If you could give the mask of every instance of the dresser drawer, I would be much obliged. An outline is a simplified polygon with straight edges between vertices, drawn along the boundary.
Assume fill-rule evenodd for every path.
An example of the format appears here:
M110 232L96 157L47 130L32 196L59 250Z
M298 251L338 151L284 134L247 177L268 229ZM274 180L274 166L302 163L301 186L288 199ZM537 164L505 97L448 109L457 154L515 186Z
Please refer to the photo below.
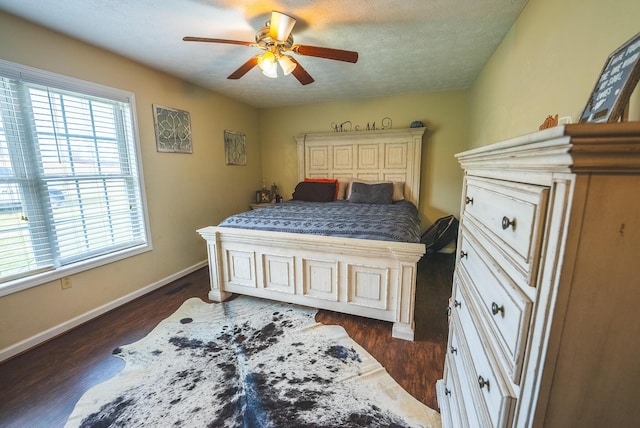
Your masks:
M469 351L465 341L464 336L459 326L459 320L456 316L451 324L449 335L449 340L446 361L450 369L451 379L456 388L457 400L459 406L460 420L463 425L473 427L481 426L475 404L478 400L474 396L475 391L472 390L472 386L469 382L468 368L469 362Z
M443 428L452 427L452 428L469 427L473 427L477 425L468 423L467 415L467 408L464 402L457 370L456 364L447 357L445 364L446 367L444 379L437 383L437 394Z
M509 276L518 287L528 295L530 299L534 299L536 294L535 285L535 273L530 271L531 265L516 262L513 257L513 253L510 248L504 245L500 245L493 237L489 237L486 229L473 218L469 216L465 216L462 221L460 227L464 229L464 234L473 236L474 240L479 243L478 247L483 249L485 254L491 254L492 263L496 265ZM460 247L459 255L464 258L467 252L465 248Z
M535 272L538 265L540 237L548 195L547 187L495 180L468 177L466 181L465 200L462 223L464 223L464 217L469 217L475 220L486 231L487 235L506 256L513 263L523 271L529 285L535 285Z
M533 304L529 298L484 250L468 231L463 229L460 245L461 253L465 256L460 258L458 265L458 275L461 282L465 284L471 298L476 302L480 320L486 327L494 343L495 347L504 361L507 371L514 383L519 384L522 370L522 365L527 339Z
M462 425L454 425L453 417L456 411L457 405L456 399L457 399L456 391L451 389L449 377L447 375L448 366L445 362L445 373L444 378L437 381L436 384L436 392L439 410L441 417L441 426L444 428L455 428Z
M459 350L462 360L466 365L466 377L468 385L474 398L479 421L479 426L506 427L511 425L516 402L516 395L501 368L499 361L493 353L491 345L477 320L479 315L471 302L469 291L465 289L464 283L457 278L457 282L452 319L454 324L459 323L461 330L457 332L459 336L458 342ZM463 331L465 336L461 336Z

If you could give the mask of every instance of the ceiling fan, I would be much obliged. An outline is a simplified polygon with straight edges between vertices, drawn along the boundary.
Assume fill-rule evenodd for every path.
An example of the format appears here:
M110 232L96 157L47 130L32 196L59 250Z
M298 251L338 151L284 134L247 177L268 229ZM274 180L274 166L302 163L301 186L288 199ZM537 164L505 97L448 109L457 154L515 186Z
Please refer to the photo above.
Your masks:
M286 53L291 52L302 55L354 63L358 60L358 52L329 48L294 44L291 32L296 22L293 17L276 11L272 11L271 18L256 34L254 42L212 38L196 37L187 36L182 39L186 41L191 41L233 44L259 48L267 52L252 57L227 77L229 79L239 79L257 65L267 77L276 78L278 65L282 68L284 75L293 74L302 85L306 85L315 81L298 61Z

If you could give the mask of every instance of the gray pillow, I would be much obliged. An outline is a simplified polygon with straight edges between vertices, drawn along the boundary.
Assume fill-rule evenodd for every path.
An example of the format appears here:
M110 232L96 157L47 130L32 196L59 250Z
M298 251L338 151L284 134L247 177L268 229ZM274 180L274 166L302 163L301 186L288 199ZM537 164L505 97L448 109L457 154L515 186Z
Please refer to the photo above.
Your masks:
M367 184L359 182L352 182L351 194L348 201L354 203L377 204L391 204L393 201L393 183L389 182L390 183Z

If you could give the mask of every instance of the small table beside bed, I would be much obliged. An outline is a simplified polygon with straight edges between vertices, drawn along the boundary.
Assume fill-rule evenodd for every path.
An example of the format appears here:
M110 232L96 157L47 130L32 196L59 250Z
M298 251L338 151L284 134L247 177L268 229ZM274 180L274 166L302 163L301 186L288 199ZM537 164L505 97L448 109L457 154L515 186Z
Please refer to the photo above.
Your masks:
M393 322L392 337L408 340L414 339L414 310L417 264L426 249L421 243L418 211L422 138L424 127L393 130L308 134L296 137L298 157L298 182L292 201L235 215L216 225L197 230L207 243L211 287L209 299L223 302L235 293L292 303Z

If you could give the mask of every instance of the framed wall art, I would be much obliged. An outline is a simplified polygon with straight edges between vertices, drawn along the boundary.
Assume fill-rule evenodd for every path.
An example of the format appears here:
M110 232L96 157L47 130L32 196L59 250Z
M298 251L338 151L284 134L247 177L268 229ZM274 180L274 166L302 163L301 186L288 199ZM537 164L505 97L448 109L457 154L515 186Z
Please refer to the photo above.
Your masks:
M245 134L237 132L225 130L224 133L225 161L227 165L246 165L246 138Z
M579 119L579 123L590 122L615 122L621 119L625 120L624 112L632 93L640 78L640 33L638 33L610 55L605 64L599 78Z
M154 123L156 139L157 152L186 153L192 153L192 142L190 114L186 111L155 105L153 105Z

